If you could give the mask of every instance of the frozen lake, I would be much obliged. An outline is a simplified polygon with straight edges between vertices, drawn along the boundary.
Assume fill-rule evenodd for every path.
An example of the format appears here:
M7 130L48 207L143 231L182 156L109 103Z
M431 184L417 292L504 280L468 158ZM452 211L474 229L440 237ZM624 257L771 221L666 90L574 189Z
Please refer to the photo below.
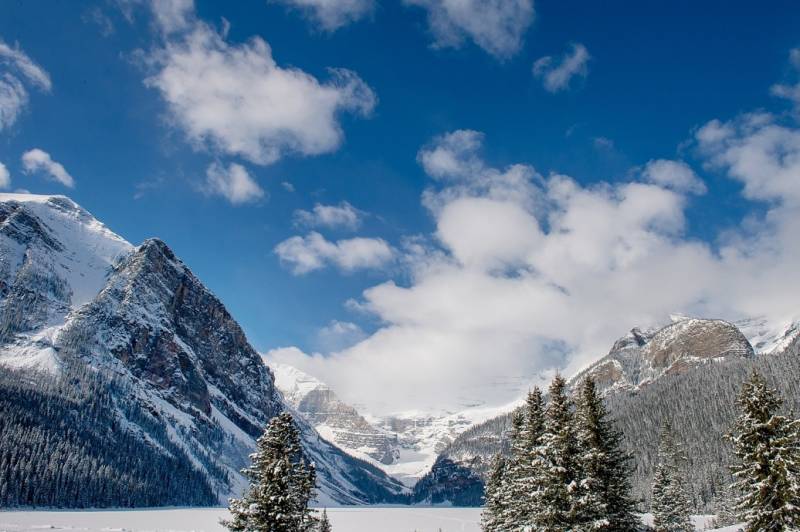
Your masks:
M14 511L0 512L0 532L12 532L58 530L100 532L191 531L220 532L226 530L218 524L220 519L228 516L227 510L222 508L196 508L188 509L97 511ZM355 507L328 508L328 514L335 532L439 532L479 532L480 508Z
M41 532L45 530L55 530L92 532L224 532L224 528L219 525L219 520L228 516L227 510L223 508L182 508L177 509L98 511L0 511L0 532ZM341 507L328 509L329 517L335 532L440 532L480 532L480 508L381 507ZM711 521L711 516L694 516L696 530L706 530ZM740 527L730 527L719 531L732 532ZM643 520L651 522L651 516L645 515Z

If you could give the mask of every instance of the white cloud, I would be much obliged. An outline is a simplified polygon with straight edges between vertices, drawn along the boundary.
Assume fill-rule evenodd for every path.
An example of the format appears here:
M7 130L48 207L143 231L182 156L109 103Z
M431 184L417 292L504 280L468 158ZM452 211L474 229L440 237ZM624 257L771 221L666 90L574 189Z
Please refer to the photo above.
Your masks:
M283 4L300 10L308 17L326 31L333 31L352 22L357 21L371 14L375 6L374 0L272 0L273 2Z
M714 244L699 242L686 233L687 194L699 192L697 177L675 161L654 161L644 169L644 182L597 183L588 187L557 173L542 179L529 165L509 179L509 169L493 168L480 156L481 134L463 131L441 136L420 152L419 161L435 180L424 198L437 222L433 239L416 239L399 260L409 268L400 282L388 281L369 288L349 307L371 313L383 326L357 344L331 353L307 355L296 349L277 350L270 355L327 381L347 401L359 401L373 414L411 408L455 409L469 403L505 404L523 393L538 376L559 368L569 374L607 352L614 340L632 327L663 324L673 312L731 319L761 315L774 324L800 318L800 289L793 284L800 260L800 129L779 122L773 115L755 114L724 122L714 120L697 130L692 143L708 169L743 183L745 198L768 205L767 214L755 224L744 219L740 228L723 232Z
M207 168L206 175L205 189L207 193L224 197L231 203L235 205L256 201L264 197L265 193L242 165L232 163L226 168L218 163L213 163Z
M434 38L434 48L460 48L466 39L470 39L481 48L497 58L504 59L514 55L522 47L524 35L533 21L534 11L532 0L404 0L406 4L424 8L427 12L429 30Z
M361 269L381 268L394 258L394 250L381 238L365 238L361 237L339 240L335 242L329 241L317 232L311 232L304 236L294 236L278 244L275 248L275 252L283 263L287 264L295 275L301 275L333 265L346 272L350 272Z
M13 125L30 100L26 87L26 83L44 92L49 92L53 87L48 73L38 65L18 47L12 48L0 39L0 131Z
M796 110L800 112L800 82L793 84L776 84L771 87L771 93L776 96L790 100L794 105ZM800 73L800 47L790 50L789 59L790 64L795 71L795 73Z
M652 183L681 192L688 192L696 194L704 194L707 190L706 185L685 162L659 159L649 161L642 171L642 175L645 180Z
M367 336L361 328L356 323L334 320L332 320L329 324L319 330L317 336L317 341L321 349L325 351L336 351L347 348L363 340Z
M546 90L553 93L568 89L572 79L579 76L585 78L588 74L588 63L591 57L584 45L576 43L571 45L571 50L563 55L556 65L552 56L545 56L534 62L533 69L534 76L542 80L543 85Z
M354 207L348 202L344 201L337 205L325 205L317 203L311 211L303 210L296 210L294 216L296 224L311 227L343 228L350 230L354 230L360 227L364 213Z
M22 162L25 173L43 172L52 180L56 181L69 188L73 188L75 184L73 177L67 172L63 165L55 161L51 158L50 154L40 149L36 148L25 152L22 156Z
M0 189L6 189L10 187L11 183L10 173L7 168L4 164L0 162Z
M295 192L295 188L293 184L292 183L287 181L283 181L282 183L281 181L281 186L288 192L292 193Z
M148 86L157 89L166 102L174 122L195 146L209 148L226 154L240 156L256 164L271 164L286 154L316 155L335 151L344 139L338 116L344 111L368 116L376 104L375 94L354 72L344 69L329 69L330 79L324 83L298 68L278 66L267 43L257 36L242 44L231 44L207 24L195 20L179 38L168 39L164 46L150 58L156 72L145 81Z

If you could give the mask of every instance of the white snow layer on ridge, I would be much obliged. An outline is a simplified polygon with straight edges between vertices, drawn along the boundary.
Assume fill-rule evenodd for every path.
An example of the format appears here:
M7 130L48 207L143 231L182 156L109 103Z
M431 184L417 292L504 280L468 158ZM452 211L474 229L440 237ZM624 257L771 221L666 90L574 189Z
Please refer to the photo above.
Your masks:
M72 307L76 308L92 300L103 287L109 268L121 257L133 249L132 244L110 230L103 224L82 208L65 196L50 196L26 194L0 194L0 202L14 201L23 204L44 223L51 236L63 245L64 251L58 255L60 260L55 265L59 276L66 280L72 291Z
M28 213L38 219L48 237L60 244L62 251L50 249L34 242L25 245L7 237L0 237L0 257L4 275L9 275L8 282L13 282L13 277L26 258L38 270L49 276L54 275L69 288L69 307L60 312L51 307L47 323L36 330L20 333L17 340L0 350L0 365L17 368L31 367L52 372L58 371L59 362L53 346L68 318L67 313L93 300L104 286L109 272L114 263L133 249L131 244L110 230L90 214L67 197L42 195L0 193L0 203L14 203L22 205Z

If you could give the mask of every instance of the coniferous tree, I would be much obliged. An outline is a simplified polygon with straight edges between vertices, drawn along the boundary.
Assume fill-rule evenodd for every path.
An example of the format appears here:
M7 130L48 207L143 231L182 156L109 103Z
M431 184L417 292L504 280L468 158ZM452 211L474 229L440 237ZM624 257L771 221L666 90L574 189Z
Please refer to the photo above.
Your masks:
M481 515L481 526L484 531L489 532L498 532L504 529L503 521L505 517L505 477L507 466L506 460L501 453L497 453L493 459L491 472L485 487L484 504L484 509Z
M630 493L630 456L621 449L622 434L613 427L612 423L607 417L607 411L596 389L595 382L589 377L581 385L576 416L578 430L577 435L581 476L578 516L580 523L577 529L584 531L610 531L621 532L634 531L639 528L639 522Z
M662 430L658 453L658 460L653 481L651 508L654 515L654 525L656 532L694 532L694 527L690 520L691 504L686 494L686 489L682 471L683 456L679 447L674 438L670 423L665 423Z
M319 520L318 531L321 532L332 532L332 526L328 518L326 509L324 508Z
M538 497L541 504L537 504L534 512L532 526L534 530L563 531L572 530L577 522L578 500L580 496L578 454L573 404L567 395L566 381L558 374L551 384L549 390L549 400L545 413L545 430L538 453L541 461L541 490Z
M222 523L234 532L299 532L311 530L317 522L308 506L313 494L316 477L313 465L307 463L303 455L298 431L290 414L285 412L273 418L264 433L257 441L256 452L251 455L252 465L243 472L250 481L250 486L241 499L231 499L229 508L233 519Z
M741 495L736 502L735 511L745 521L747 532L774 532L800 529L800 435L800 421L790 421L787 417L776 414L782 403L775 390L769 388L763 377L754 371L743 387L737 402L741 412L735 423L733 433L730 437L738 463L732 469L735 479L734 487Z
M716 497L714 508L715 516L712 522L713 528L721 528L726 526L733 525L739 522L735 509L735 498L733 495L731 486L723 478L720 483L721 487Z

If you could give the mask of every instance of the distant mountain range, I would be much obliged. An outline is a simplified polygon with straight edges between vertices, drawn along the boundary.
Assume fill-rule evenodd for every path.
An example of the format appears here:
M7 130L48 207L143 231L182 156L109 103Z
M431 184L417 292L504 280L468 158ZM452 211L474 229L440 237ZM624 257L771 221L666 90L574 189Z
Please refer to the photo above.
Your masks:
M460 412L440 414L409 411L380 417L364 416L353 407L342 402L327 384L288 365L268 362L275 375L275 384L285 398L318 432L321 436L354 456L365 460L382 469L408 486L412 486L430 470L438 455L462 432L475 424L498 415L511 409L514 405L498 408L474 408Z
M269 418L284 410L294 411L275 388L273 376L223 305L161 240L152 239L133 247L65 196L0 195L0 396L20 398L3 404L10 424L2 426L6 443L0 443L0 463L14 463L21 471L0 470L0 485L12 486L4 505L25 504L31 493L51 493L55 477L66 486L79 485L83 471L118 471L89 495L51 494L59 505L94 506L120 506L153 505L146 495L129 495L147 484L175 486L162 504L217 504L240 492L245 484L240 472ZM347 454L323 438L298 414L305 454L317 464L320 504L355 504L404 501L406 488L373 465ZM11 440L27 438L34 429L44 452L19 459ZM65 444L85 468L66 468L48 458ZM53 427L44 423L50 412L63 407L72 414ZM147 473L142 463L163 459L172 465L166 470ZM131 475L127 489L119 489L113 477ZM97 394L81 394L90 386ZM58 470L53 478L47 468Z

